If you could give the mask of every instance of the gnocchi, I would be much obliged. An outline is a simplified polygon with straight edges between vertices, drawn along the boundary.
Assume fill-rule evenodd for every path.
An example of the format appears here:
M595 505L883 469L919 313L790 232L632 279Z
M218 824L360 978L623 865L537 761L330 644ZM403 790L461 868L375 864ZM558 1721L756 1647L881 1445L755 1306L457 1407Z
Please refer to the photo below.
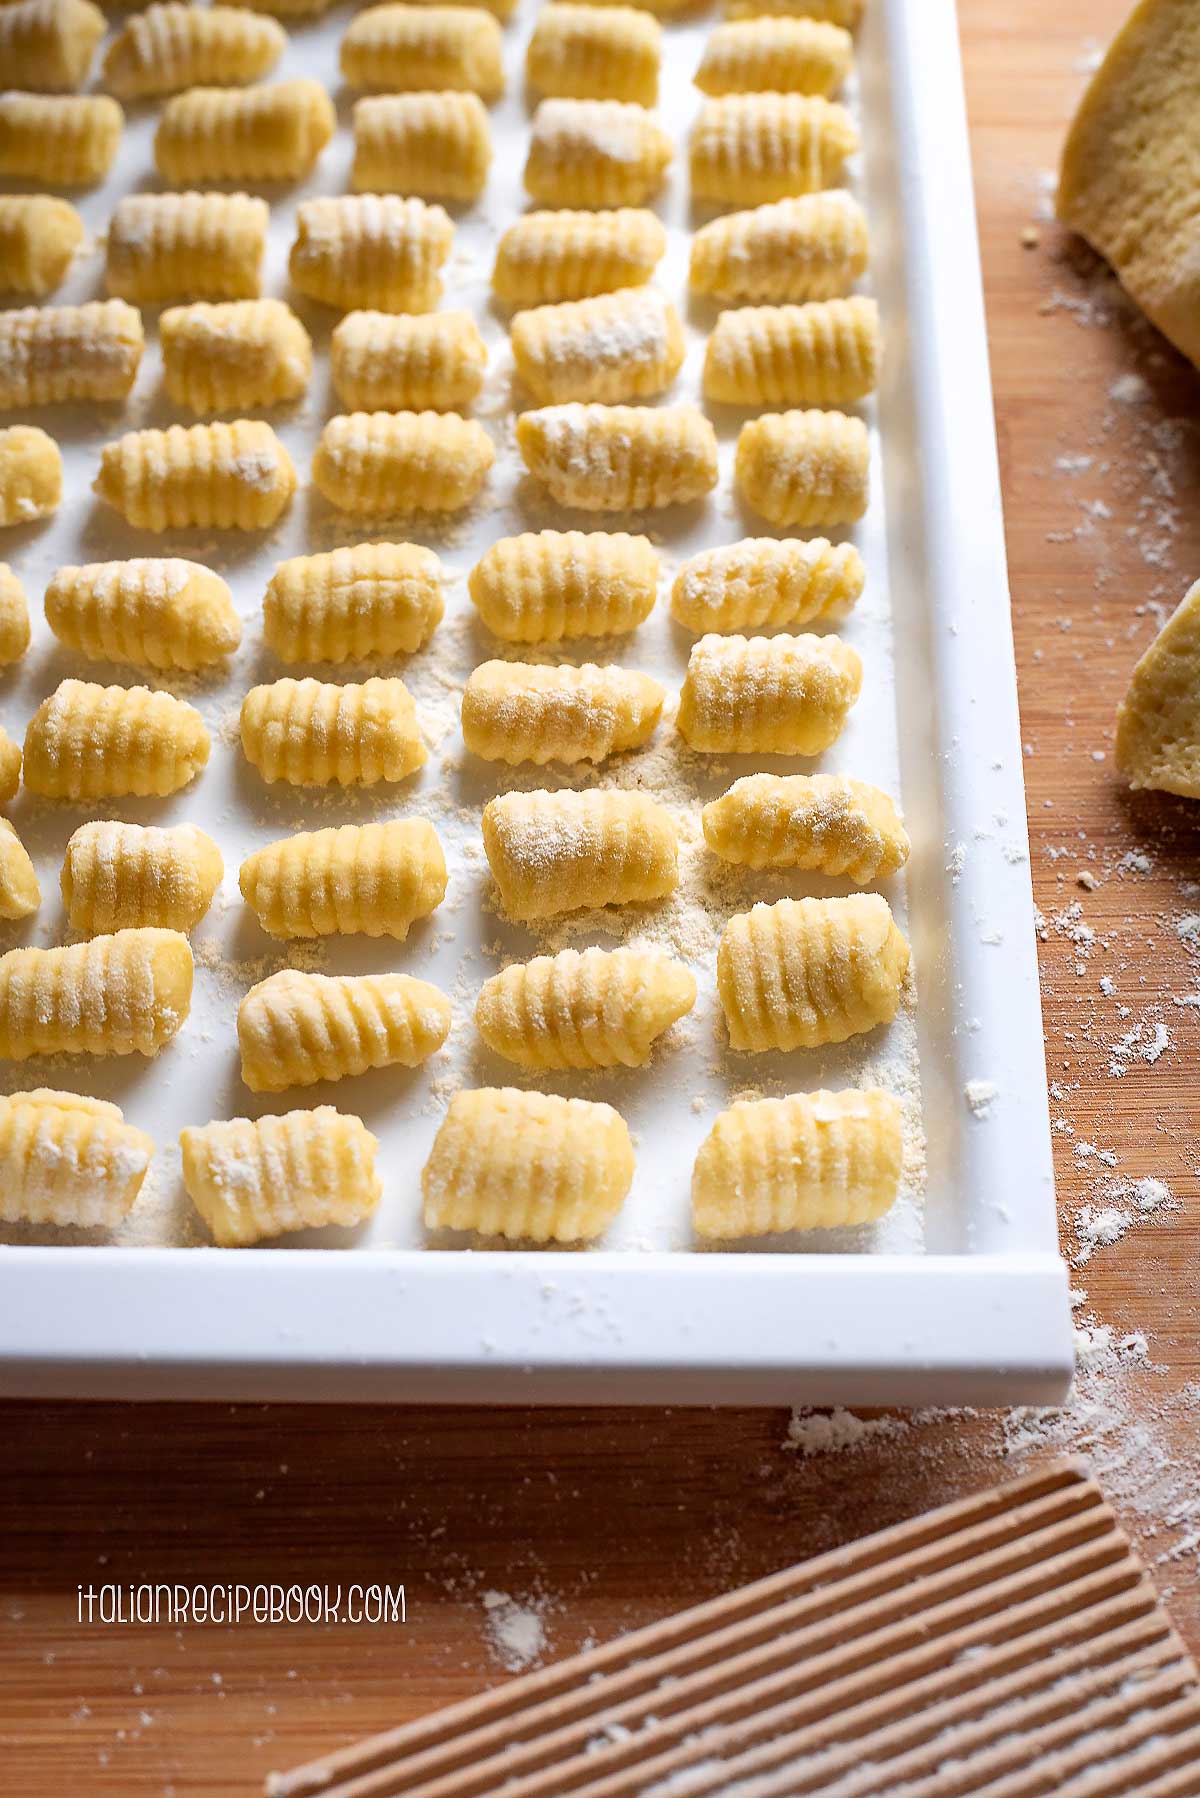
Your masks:
M124 115L117 101L104 95L45 96L21 92L0 92L0 176L32 179L50 186L91 187L101 182L113 166L124 125Z
M7 564L0 562L0 667L9 667L22 657L29 646L31 633L28 605L23 587L19 579Z
M554 642L566 637L615 635L631 631L648 617L655 603L659 570L658 556L646 537L624 534L543 531L499 539L469 573L469 595L485 624L497 637L510 642Z
M252 1120L241 1118L185 1128L180 1135L184 1186L219 1247L245 1246L298 1229L361 1223L374 1212L383 1191L375 1163L378 1142L359 1119L326 1106Z
M645 675L611 666L554 667L493 660L477 667L469 677L462 701L462 734L468 750L484 759L515 764L523 762L598 763L613 754L644 746L657 727L666 695L660 684Z
M705 101L693 131L690 150L691 191L694 199L745 207L836 186L847 160L858 148L858 133L852 117L843 106L816 96L771 93L732 94Z
M542 481L557 504L589 511L625 511L661 507L700 499L716 485L718 477L717 443L713 425L694 406L652 408L575 403L524 412L517 419L517 444L527 469Z
M256 298L260 293L269 211L266 201L243 194L188 192L128 195L119 202L108 225L105 280L109 292L134 301L212 300Z
M0 920L15 921L33 915L41 905L41 893L33 864L15 829L8 820L0 819Z
M615 208L640 206L659 192L674 152L672 140L646 108L625 100L543 99L535 113L524 177L526 190L535 201L550 206Z
M351 825L297 834L256 851L243 862L239 877L240 891L267 934L282 940L352 934L405 940L413 922L430 915L442 903L448 882L443 849L432 826L423 818L357 826Z
M444 512L461 510L479 495L495 457L492 441L482 426L455 413L405 412L361 412L335 417L326 424L313 463L313 483L331 504L350 514L383 515L412 511Z
M287 560L275 570L264 597L263 632L266 643L284 662L343 661L415 652L431 637L444 613L442 566L434 552L414 544L377 543Z
M738 302L800 302L833 298L846 294L867 268L869 253L868 225L863 209L849 193L836 190L781 200L719 217L704 225L692 238L688 281L693 292L719 300Z
M399 316L377 311L353 311L333 331L330 348L331 372L338 399L349 409L372 407L400 410L454 410L470 404L482 389L487 363L487 349L472 316L463 310L422 316Z
M735 458L735 485L744 502L777 527L815 528L856 523L865 513L869 500L870 445L867 428L862 419L835 411L795 410L766 414L745 424L740 431Z
M613 790L508 792L489 800L483 811L482 827L485 852L506 914L515 921L533 921L577 910L655 900L669 896L678 884L676 828L669 812L642 792Z
M276 523L291 501L297 482L290 456L269 425L258 421L239 420L228 424L207 424L130 432L104 448L94 491L134 526L156 532L190 526L262 530Z
M89 0L22 0L0 7L0 66L5 82L13 88L50 93L73 93L85 84L95 51L106 27L103 12Z
M135 1052L151 1058L180 1030L190 1011L194 962L186 937L168 929L135 929L97 936L82 944L48 949L19 947L0 956L0 1059L16 1060L53 1053L122 1056Z
M320 82L304 78L237 89L194 87L167 100L154 139L155 164L161 177L175 186L203 181L294 181L309 173L336 131L336 117L331 99Z
M389 312L420 313L435 309L443 290L440 270L450 252L454 229L443 207L416 199L384 194L316 198L301 203L297 210L297 235L288 259L291 284L306 297L340 309L375 308Z
M44 298L61 284L86 233L78 211L64 200L47 195L0 195L0 293Z
M399 91L470 91L491 102L504 92L501 29L494 15L476 5L383 4L370 7L354 17L341 43L340 67L347 84L356 89Z
M139 558L126 561L63 567L54 574L46 590L44 602L47 623L60 642L94 660L102 660L155 670L200 670L220 662L239 646L242 626L226 582L207 568L179 558Z
M700 639L691 650L677 717L677 730L691 749L711 753L770 753L811 756L819 754L835 742L861 689L862 663L856 651L835 636L774 636L769 638L711 634Z
M62 459L58 446L44 431L34 426L15 425L0 428L0 527L30 523L55 512L62 498Z
M592 211L530 211L507 228L498 243L491 284L498 297L511 305L527 306L580 299L629 287L636 287L648 282L666 250L666 232L654 213L632 208Z
M21 1222L92 1229L113 1228L127 1216L137 1198L155 1150L151 1137L126 1123L117 1105L71 1093L42 1088L0 1098L0 1223Z
M223 874L223 860L217 844L205 832L190 824L156 827L102 819L80 826L68 841L60 876L61 892L69 928L90 937L133 928L157 927L187 934L206 915Z
M144 347L144 335L140 313L121 299L70 306L30 307L0 312L0 411L74 401L116 401L128 396L135 382Z
M398 973L334 977L285 969L252 987L238 1008L237 1025L243 1082L254 1092L277 1092L326 1080L335 1081L373 1069L392 1066L417 1067L443 1046L451 1026L451 1007L443 993L427 983Z
M361 99L355 103L353 114L354 146L352 185L357 192L414 194L426 198L472 201L478 197L486 185L492 150L487 114L477 94L452 91L392 94Z
M704 394L709 400L743 406L773 405L827 407L850 404L871 394L877 383L881 347L878 307L874 299L859 296L790 306L746 308L723 312L708 340L703 378Z
M702 552L686 561L679 570L671 591L671 616L695 632L738 631L746 627L778 627L815 621L828 622L845 614L857 603L865 584L865 570L859 550L848 544L834 545L824 539L756 538Z
M408 777L427 760L412 698L402 680L374 678L360 684L337 685L311 680L284 679L252 688L243 701L240 716L241 745L247 759L267 781L306 785L373 785L381 781L398 782Z
M67 678L40 705L27 725L23 755L23 772L26 788L37 797L76 800L131 796L166 796L189 784L207 764L212 743L198 710L170 694L141 687L102 686Z
M289 307L274 298L216 303L200 302L168 309L160 316L159 329L165 389L174 403L198 414L257 406L276 406L300 397L307 389L312 367L312 343L307 331Z
M652 108L657 103L663 29L649 12L624 5L601 7L558 0L540 12L527 48L525 68L528 85L542 94L555 97L626 101Z
M853 62L853 39L842 27L813 17L758 16L717 26L709 36L695 79L696 86L709 96L757 92L796 93L831 97L847 79Z
M103 67L105 84L121 98L160 97L198 86L231 86L255 82L272 70L287 44L287 34L276 21L255 15L241 6L213 5L204 9L186 3L151 4L143 13L128 19L107 50Z
M861 21L867 0L725 0L725 13L730 19L751 18L762 16L800 16L833 23L852 31Z
M22 748L0 726L0 802L7 802L14 798L19 788L22 762Z
M611 402L652 397L664 391L678 375L686 354L683 328L675 307L656 289L634 286L615 293L540 307L518 313L511 323L511 343L516 369L524 385L538 402L585 401Z
M755 869L796 868L847 877L860 887L894 874L909 859L910 843L895 804L887 793L865 782L844 775L782 776L755 774L736 781L721 798L703 807L702 824L706 845L723 860Z
M581 952L572 950L514 965L488 980L479 993L475 1016L480 1035L489 1049L526 1070L586 1070L618 1066L639 1067L648 1061L656 1041L694 1006L697 990L694 977L683 964L652 948L630 947L607 952L594 947Z

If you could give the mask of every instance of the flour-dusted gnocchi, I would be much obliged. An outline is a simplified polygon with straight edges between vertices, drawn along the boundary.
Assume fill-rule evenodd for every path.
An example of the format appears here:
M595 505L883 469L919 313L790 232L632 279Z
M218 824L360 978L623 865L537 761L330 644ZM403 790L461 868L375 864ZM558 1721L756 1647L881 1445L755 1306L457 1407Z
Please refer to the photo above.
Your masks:
M237 1021L242 1080L252 1092L277 1092L326 1080L335 1081L373 1069L392 1066L417 1067L443 1046L451 1026L451 1005L442 993L426 982L397 973L332 977L288 968L253 986L239 1006Z
M170 694L141 687L102 686L67 678L40 705L26 728L22 770L27 790L36 796L77 801L109 797L166 796L189 784L206 765L212 745L202 717L194 707Z
M307 389L312 367L312 343L307 331L289 307L277 299L251 299L216 303L198 302L165 310L159 321L164 380L170 399L197 414L259 406L275 406L300 397Z
M8 802L14 798L19 788L22 762L22 748L0 726L0 802Z
M263 638L284 662L342 661L415 652L430 639L444 613L443 570L435 553L416 544L364 544L315 555L292 558L278 566L266 590L263 611Z
M695 78L696 86L709 96L761 92L796 93L831 97L847 79L853 63L853 40L848 32L836 25L809 17L763 17L740 20L717 26L709 36Z
M516 921L531 921L583 909L666 898L678 885L676 828L669 812L642 792L609 790L509 792L491 799L484 808L482 826L485 851L506 914Z
M695 1005L696 981L685 965L652 948L635 946L609 951L593 948L581 952L570 950L512 966L488 980L480 991L475 1014L478 1031L489 1049L527 1070L585 1070L617 1066L636 1067L646 1064L657 1040Z
M442 847L432 826L424 819L406 819L360 826L350 825L297 834L256 851L243 862L239 876L241 894L268 934L282 940L352 934L405 940L413 922L430 915L444 900L448 875Z
M887 901L877 894L858 894L846 898L783 900L734 916L726 927L718 949L717 983L732 1048L749 1052L782 1051L839 1043L894 1019L910 960L909 946L895 924Z
M471 403L483 385L487 362L487 348L471 314L461 311L409 316L362 310L349 313L333 331L330 348L331 374L339 401L350 409L376 407L399 410L455 410Z
M636 1161L625 1120L607 1104L510 1088L485 1088L454 1094L421 1175L425 1226L542 1242L587 1240L601 1234L619 1211L631 1185Z
M449 254L455 232L443 207L393 195L352 195L303 201L297 210L297 235L288 259L291 284L306 297L340 309L373 308L390 312L421 313L435 309L442 292L441 268Z
M0 312L0 411L72 401L114 401L127 397L135 382L144 347L144 335L140 313L121 299L70 306L33 306Z
M0 527L29 523L53 514L62 498L62 459L57 444L42 430L34 426L16 425L0 429Z
M239 0L239 4L257 13L269 13L285 18L310 19L328 12L336 0Z
M64 200L48 195L0 195L0 294L30 295L41 299L54 291L62 282L85 235L83 221L74 207Z
M237 89L196 86L167 100L154 139L155 164L163 179L176 185L201 181L294 181L309 173L334 134L337 119L330 97L320 82L304 78Z
M23 656L29 645L31 634L28 606L23 586L8 564L0 563L0 667L9 667Z
M750 307L723 312L708 340L703 378L704 394L709 400L743 406L770 405L828 407L849 404L868 396L877 384L881 347L878 306L874 299L858 296L795 305Z
M462 732L467 749L484 759L509 763L600 762L612 754L643 746L656 729L666 695L663 688L648 676L609 665L550 666L491 660L476 668L469 678L462 700Z
M556 503L588 511L623 511L654 508L701 499L718 481L717 441L712 423L691 405L655 408L568 403L521 414L517 421L517 445L528 470L543 482Z
M0 92L0 176L32 179L49 186L88 187L101 183L113 165L123 129L125 117L118 102L108 96L45 96L23 92Z
M6 820L0 818L0 920L15 921L32 915L40 906L41 894L33 864L14 827Z
M879 1088L803 1093L780 1099L742 1100L720 1114L696 1155L692 1183L692 1213L697 1234L708 1239L751 1237L777 1232L859 1225L881 1218L898 1196L902 1165L901 1112L896 1098Z
M372 678L361 684L333 684L310 680L283 679L251 689L241 704L240 731L243 753L269 783L282 780L297 785L367 785L404 780L427 760L412 698L400 678Z
M535 201L550 206L616 208L640 206L659 192L673 154L673 142L648 109L634 103L615 100L544 99L536 110L524 177L526 190Z
M94 491L135 527L155 531L193 526L262 531L275 523L290 504L296 485L295 471L288 453L269 425L260 421L238 420L228 424L220 423L130 432L104 448Z
M341 42L340 69L347 83L355 89L398 91L470 91L491 102L504 92L501 28L493 14L476 5L388 4L372 6L355 17Z
M690 158L691 191L694 199L738 206L751 206L832 187L840 180L846 159L858 149L858 133L851 114L841 105L813 95L757 93L730 95L707 100L702 107L691 137Z
M375 1163L378 1141L359 1119L326 1106L252 1120L241 1118L185 1128L180 1134L184 1186L219 1247L245 1246L298 1229L360 1223L374 1212L383 1191Z
M511 342L516 369L527 390L540 402L581 401L614 402L656 396L672 383L683 364L686 349L683 328L675 307L656 288L634 287L610 294L539 307L518 313L511 323Z
M477 94L449 91L373 96L356 101L353 112L354 146L352 185L357 192L414 194L428 198L474 201L485 188L492 155L491 137L486 110Z
M213 5L206 8L172 2L150 5L144 13L128 19L105 53L103 72L106 85L121 98L166 96L195 86L232 86L257 82L276 65L288 41L285 31L274 20L260 17L240 6Z
M0 1099L0 1221L95 1229L115 1227L127 1216L137 1198L155 1150L150 1136L126 1123L116 1104L71 1093L42 1088Z
M105 1056L154 1055L179 1031L190 1011L194 962L186 936L167 929L135 929L97 936L82 944L48 949L18 948L0 956L0 1058L14 1060L59 1053Z
M157 827L104 819L80 826L68 841L59 880L69 928L89 937L131 928L156 927L187 933L206 915L223 874L223 860L217 844L204 832L191 824Z
M755 869L794 868L847 877L860 887L894 874L909 859L910 843L895 804L884 790L845 775L787 776L755 774L736 781L721 798L703 807L702 822L706 845L723 860Z
M312 465L313 484L331 504L350 514L385 515L415 511L444 512L461 510L480 494L496 454L490 437L480 424L453 412L359 412L335 417L326 424Z
M111 217L107 235L105 280L109 292L129 300L151 302L255 298L260 293L269 211L266 201L244 194L186 192L165 194L133 194L122 199Z
M863 420L834 411L796 410L764 415L742 426L735 457L735 486L747 505L778 527L814 528L850 524L862 519L869 501L869 435Z
M560 0L540 12L527 48L525 69L529 86L547 96L581 99L618 100L652 107L657 103L663 29L649 12L624 5L599 7Z
M857 652L834 635L754 637L711 634L700 639L691 650L677 717L677 730L692 750L714 753L770 753L811 756L821 753L838 738L861 689L862 665Z
M85 84L95 51L105 31L104 14L89 0L22 0L0 7L0 73L11 88L48 93L73 93Z
M666 231L654 213L633 207L596 211L557 210L528 212L506 229L498 243L491 284L498 297L511 305L529 306L584 298L649 282L666 249Z
M748 627L779 627L816 621L827 622L845 615L857 602L865 586L865 570L859 550L848 544L834 545L824 539L753 538L699 553L681 565L671 591L671 614L679 622L695 632L738 631Z
M618 635L632 630L647 618L655 605L659 568L658 555L646 537L619 533L542 531L499 539L471 570L468 583L470 597L485 624L498 637L511 642L555 642L565 637Z
M867 268L869 252L868 224L862 207L848 192L835 190L782 200L726 215L704 225L691 239L689 282L693 292L726 301L799 302L837 297L846 294Z
M806 17L835 24L852 31L859 25L867 0L725 0L724 14L731 19L753 18L763 16Z
M241 641L241 622L224 579L198 564L177 558L139 558L130 560L59 568L47 586L44 603L47 622L60 642L90 658L155 670L197 670L217 664L234 651Z

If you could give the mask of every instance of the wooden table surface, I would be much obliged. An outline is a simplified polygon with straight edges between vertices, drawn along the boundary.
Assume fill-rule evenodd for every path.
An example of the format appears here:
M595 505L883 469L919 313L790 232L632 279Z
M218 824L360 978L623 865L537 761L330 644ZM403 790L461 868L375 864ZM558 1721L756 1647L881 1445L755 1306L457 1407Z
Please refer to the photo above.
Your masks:
M483 1593L495 1589L541 1609L549 1655L560 1655L1011 1472L1013 1425L993 1415L917 1421L858 1453L803 1458L782 1449L788 1418L778 1411L631 1413L52 1405L0 1406L0 1766L13 1794L252 1794L266 1771L473 1691L503 1674L484 1634ZM1175 1002L1197 983L1178 924L1199 871L1194 809L1122 792L1110 765L1113 709L1163 606L1172 606L1200 567L1195 378L1117 305L1095 265L1046 221L1047 176L1096 39L1116 27L1126 0L960 0L1005 486L1035 885L1047 923L1042 966L1064 1220L1118 1180L1163 1179L1183 1209L1152 1214L1080 1270L1090 1316L1147 1339L1123 1352L1124 1434L1100 1414L1113 1387L1101 1380L1048 1435L1098 1451L1135 1537L1162 1566L1176 1620L1200 1648L1200 1597L1187 1537L1197 1478L1195 1415L1184 1389L1197 1378L1196 1063L1200 1011ZM406 1627L80 1627L75 1587L99 1581L405 1583Z

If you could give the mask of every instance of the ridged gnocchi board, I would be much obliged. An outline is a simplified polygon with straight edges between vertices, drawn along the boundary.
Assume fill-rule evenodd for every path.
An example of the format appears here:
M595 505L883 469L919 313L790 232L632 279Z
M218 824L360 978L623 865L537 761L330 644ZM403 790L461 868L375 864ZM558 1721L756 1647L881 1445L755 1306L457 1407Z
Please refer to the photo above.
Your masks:
M958 1798L984 1792L997 1798L1183 1798L1200 1793L1200 1691L1197 1670L1096 1484L1077 1463L1056 1463L1013 1482L919 1516L481 1695L267 1780L267 1798L479 1798L502 1790L513 1798L667 1798L674 1793L716 1798Z
M316 365L306 400L268 415L296 461L302 487L276 527L263 533L133 530L89 495L103 445L129 428L187 421L162 392L155 307L144 307L149 348L126 404L36 412L64 449L68 499L51 523L5 533L0 552L22 576L36 616L32 651L0 684L0 719L15 735L59 678L135 679L57 647L40 615L40 595L60 565L142 555L186 555L229 580L244 640L222 679L168 683L205 714L215 746L204 776L172 799L84 807L17 799L11 815L34 857L45 900L29 926L5 926L5 943L63 941L57 874L69 834L90 815L199 825L220 843L227 871L213 908L193 934L198 976L191 1020L157 1059L10 1065L2 1089L59 1084L114 1099L159 1148L143 1197L111 1238L7 1226L0 1255L0 1385L9 1392L604 1401L1050 1402L1064 1393L1072 1361L1065 1269L1058 1258L1003 535L956 28L951 0L872 0L857 40L857 75L847 94L864 136L849 178L867 207L886 346L878 399L855 408L870 425L872 504L852 538L867 563L867 592L839 632L864 660L864 692L836 746L814 761L689 755L666 717L651 744L584 776L473 761L459 740L458 697L473 666L504 651L472 614L465 575L501 535L545 528L647 531L664 565L658 607L631 637L570 643L548 659L621 662L679 691L691 639L671 622L665 592L686 556L770 529L732 497L732 459L742 412L714 405L721 481L709 500L633 516L565 512L524 477L512 434L517 403L504 312L488 291L497 237L525 209L520 182L530 117L520 69L538 7L524 0L502 34L507 93L490 111L496 154L483 201L451 208L457 230L441 307L472 312L490 353L486 385L473 410L497 449L482 500L454 521L346 521L309 484L312 456L334 400L328 341L339 316L290 292L286 268L299 199L348 190L352 145L336 54L353 8L292 26L278 74L322 79L336 94L340 128L307 182L273 189L264 294L292 301L314 338ZM715 992L716 945L725 922L757 900L848 892L836 879L714 870L701 845L698 810L739 775L798 768L855 774L898 795L914 845L908 869L881 885L913 947L917 995L891 1026L832 1049L748 1056L728 1049ZM401 673L414 694L430 759L398 788L335 794L266 786L236 744L237 709L250 686L288 672L262 643L262 594L283 558L380 538L416 542L439 553L449 573L446 617L426 649L393 662L312 668L324 680ZM594 1249L569 1254L424 1233L418 1175L453 1090L508 1083L612 1102L630 1124L638 1162L630 1197ZM689 1171L718 1111L753 1088L767 1095L878 1083L898 1092L905 1117L901 1199L877 1225L702 1250L689 1221ZM635 787L663 800L682 826L685 874L679 899L542 932L497 915L479 839L482 803L503 789ZM185 1125L327 1103L361 1116L379 1140L384 1199L369 1225L291 1237L277 1249L213 1250L181 1187L178 1136ZM477 989L507 962L560 946L650 941L689 963L700 989L697 1005L643 1069L528 1077L482 1047L472 1021ZM451 881L446 903L402 945L352 937L288 958L240 903L236 870L247 854L295 830L408 815L429 818L445 845ZM275 1095L253 1095L239 1079L233 1014L246 989L291 961L333 973L400 971L437 984L454 1002L448 1049L416 1072L389 1070ZM690 232L686 140L701 100L691 82L716 10L667 24L660 117L677 149L660 205L669 245L655 281L684 315L687 357L668 401L697 402L704 343L718 311L685 293ZM122 195L153 188L154 105L133 105L114 173L76 203L97 235ZM102 254L79 259L57 299L75 302L102 291Z

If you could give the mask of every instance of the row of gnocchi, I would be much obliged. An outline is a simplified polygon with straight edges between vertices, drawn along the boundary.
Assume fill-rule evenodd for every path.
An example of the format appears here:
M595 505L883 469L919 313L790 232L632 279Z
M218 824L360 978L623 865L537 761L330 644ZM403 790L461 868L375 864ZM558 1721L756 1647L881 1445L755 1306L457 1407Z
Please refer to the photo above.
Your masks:
M421 1175L425 1227L536 1242L578 1242L598 1237L616 1216L632 1185L635 1163L630 1133L620 1114L607 1104L508 1088L460 1091L452 1098ZM695 1159L692 1183L693 1224L699 1237L719 1239L868 1222L880 1217L897 1197L902 1161L900 1107L879 1088L737 1103L719 1115ZM184 1185L219 1246L245 1246L300 1228L359 1224L373 1214L383 1193L375 1161L378 1142L358 1118L326 1106L252 1120L243 1118L183 1129L180 1136ZM111 1103L44 1088L0 1099L0 1221L112 1228L132 1210L154 1153L154 1143Z

